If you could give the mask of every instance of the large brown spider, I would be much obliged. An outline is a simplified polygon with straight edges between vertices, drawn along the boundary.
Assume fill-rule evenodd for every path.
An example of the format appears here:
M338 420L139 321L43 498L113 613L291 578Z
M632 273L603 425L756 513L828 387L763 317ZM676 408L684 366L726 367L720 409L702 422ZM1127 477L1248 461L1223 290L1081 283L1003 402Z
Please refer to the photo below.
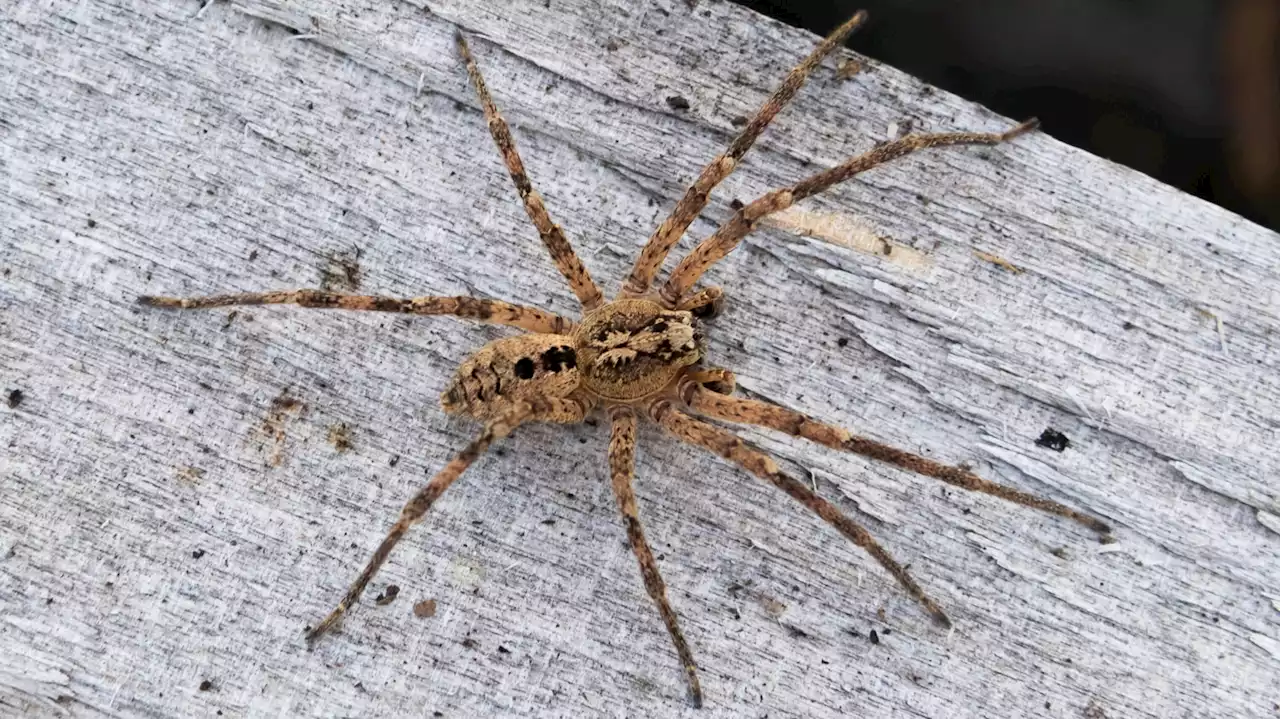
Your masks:
M219 295L195 298L144 296L138 302L155 307L191 309L239 305L292 304L308 307L456 316L521 328L529 333L492 341L462 363L440 400L446 412L481 419L485 429L407 502L394 525L335 609L306 635L308 644L330 630L354 603L408 529L489 445L528 421L577 423L602 406L611 418L609 461L613 488L646 589L657 606L686 673L693 704L701 706L702 696L693 656L683 636L643 530L632 485L638 416L646 416L681 440L707 449L777 486L868 552L942 625L951 626L948 617L893 557L863 528L799 480L784 473L768 454L697 416L760 426L883 461L948 483L1075 520L1108 537L1109 525L1068 507L880 443L771 403L733 397L734 377L728 370L708 367L699 320L715 315L723 301L721 288L692 289L705 272L734 249L762 218L874 167L918 150L937 146L1003 143L1036 128L1032 120L1003 133L910 134L740 207L728 221L687 255L656 292L650 286L668 253L707 204L709 192L731 172L778 112L790 101L812 71L866 18L861 11L826 38L794 69L721 155L710 162L646 243L617 298L607 302L559 227L552 222L539 194L533 189L506 123L495 106L463 35L457 34L457 46L479 98L490 130L527 212L554 261L584 308L579 323L540 309L481 298L428 296L407 299L305 290Z

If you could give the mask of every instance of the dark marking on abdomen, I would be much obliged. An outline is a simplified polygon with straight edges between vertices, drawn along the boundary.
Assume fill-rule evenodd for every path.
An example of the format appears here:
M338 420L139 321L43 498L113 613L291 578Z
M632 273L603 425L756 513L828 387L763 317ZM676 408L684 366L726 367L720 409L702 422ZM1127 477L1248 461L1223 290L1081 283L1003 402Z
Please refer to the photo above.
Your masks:
M551 372L559 372L563 369L574 369L576 366L576 351L570 346L560 346L550 348L543 352L540 358L540 362L543 368Z

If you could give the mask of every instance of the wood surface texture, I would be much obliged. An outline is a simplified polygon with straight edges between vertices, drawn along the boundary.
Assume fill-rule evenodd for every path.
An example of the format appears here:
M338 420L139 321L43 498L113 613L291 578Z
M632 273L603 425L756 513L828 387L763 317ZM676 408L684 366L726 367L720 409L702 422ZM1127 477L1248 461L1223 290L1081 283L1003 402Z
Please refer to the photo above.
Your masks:
M643 242L690 181L818 38L720 0L420 0L5 1L0 18L0 384L0 715L50 717L660 716L737 717L1277 717L1280 670L1280 237L1225 211L1037 133L1000 147L932 150L873 171L776 217L705 278L727 289L727 311L709 327L711 362L734 370L744 391L1098 515L1115 526L1116 544L1103 545L1084 527L787 437L743 430L871 530L950 614L957 628L944 632L869 557L779 491L642 423L635 484L641 516L701 672L707 708L692 710L672 645L644 588L608 483L608 424L524 427L475 464L408 536L338 631L307 652L302 631L331 609L411 494L478 430L441 412L437 400L455 365L487 341L515 331L456 320L279 307L177 313L134 305L134 297L317 287L401 296L473 294L577 316L576 302L539 243L489 137L452 38L464 30L540 193L602 288L615 293ZM1014 123L873 61L846 81L836 76L844 51L827 61L713 199L666 267L731 214L730 204L797 180L906 131L1003 131ZM1035 443L1049 427L1070 439L1062 452Z

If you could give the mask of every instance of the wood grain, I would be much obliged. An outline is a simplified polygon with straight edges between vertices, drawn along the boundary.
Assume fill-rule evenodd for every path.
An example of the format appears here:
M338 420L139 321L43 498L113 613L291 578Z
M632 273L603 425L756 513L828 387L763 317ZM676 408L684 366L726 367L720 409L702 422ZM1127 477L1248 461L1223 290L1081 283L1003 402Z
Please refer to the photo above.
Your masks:
M607 426L526 426L475 465L400 546L340 632L306 652L302 629L327 613L410 495L476 432L473 424L444 418L436 400L454 366L486 341L513 331L445 318L408 318L285 307L176 313L134 306L136 297L319 287L384 295L476 294L576 316L576 304L530 226L489 138L452 40L463 29L547 206L606 293L618 289L642 243L690 181L817 38L723 2L660 0L350 2L327 0L138 3L17 0L0 13L0 330L0 552L0 714L23 716L371 716L1082 717L1091 705L1108 717L1274 717L1280 694L1280 237L1224 211L1037 133L1004 147L923 152L810 200L750 239L706 278L727 288L727 309L710 330L713 360L735 371L745 391L1099 515L1116 527L1117 544L1101 546L1085 528L788 438L744 431L870 529L946 609L958 628L945 634L867 556L773 488L646 425L639 432L636 490L641 516L702 674L707 708L691 710L666 632L642 585L607 483ZM1002 131L1014 123L869 60L846 82L835 77L839 58L829 59L719 192L674 254L684 253L743 201L832 165L905 129ZM1061 453L1035 443L1047 427L1070 438ZM329 442L330 428L345 424L346 450ZM413 605L431 600L435 616L415 617Z

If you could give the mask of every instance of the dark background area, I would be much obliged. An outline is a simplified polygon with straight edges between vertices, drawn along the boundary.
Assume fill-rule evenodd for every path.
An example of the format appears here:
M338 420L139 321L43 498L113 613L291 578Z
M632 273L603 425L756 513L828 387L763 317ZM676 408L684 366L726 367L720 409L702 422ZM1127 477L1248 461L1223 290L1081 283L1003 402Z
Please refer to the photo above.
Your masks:
M848 41L851 48L1013 118L1039 117L1044 131L1064 141L1133 168L1280 231L1280 0L735 0L762 13L824 35L860 8L869 11L869 21Z

